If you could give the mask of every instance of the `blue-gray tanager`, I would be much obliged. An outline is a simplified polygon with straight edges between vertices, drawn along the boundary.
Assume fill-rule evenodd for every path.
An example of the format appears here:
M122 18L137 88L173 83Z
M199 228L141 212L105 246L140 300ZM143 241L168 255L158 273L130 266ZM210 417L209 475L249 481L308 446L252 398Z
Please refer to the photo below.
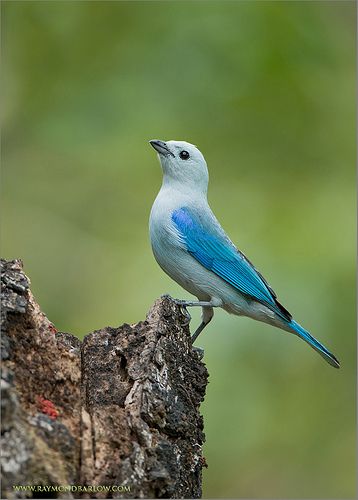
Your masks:
M199 301L177 301L183 306L202 306L202 321L192 337L192 343L213 317L213 307L220 307L233 314L246 316L270 324L299 336L323 356L325 360L333 366L339 368L339 361L317 340L294 320L289 312L280 304L274 291L243 253L238 250L223 230L210 208L207 199L207 193L209 176L205 159L199 150L192 144L181 141L171 141L151 140L150 143L157 152L163 171L163 182L152 208L150 216L150 235L153 252L158 264L168 275L189 292L197 297Z

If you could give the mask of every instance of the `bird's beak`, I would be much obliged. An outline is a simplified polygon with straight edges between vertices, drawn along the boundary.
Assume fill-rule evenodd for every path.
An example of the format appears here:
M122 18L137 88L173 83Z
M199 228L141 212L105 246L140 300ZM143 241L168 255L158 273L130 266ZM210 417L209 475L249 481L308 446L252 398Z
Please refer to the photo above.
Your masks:
M160 155L169 156L167 155L175 157L175 155L171 152L169 148L165 142L160 140L150 140L149 142L154 149L155 149Z

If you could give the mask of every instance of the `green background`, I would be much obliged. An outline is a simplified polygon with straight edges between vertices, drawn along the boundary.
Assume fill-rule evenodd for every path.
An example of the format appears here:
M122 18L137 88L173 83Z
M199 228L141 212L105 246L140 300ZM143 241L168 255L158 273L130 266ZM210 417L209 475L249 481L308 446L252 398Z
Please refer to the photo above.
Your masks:
M207 441L204 451L209 467L204 473L204 497L287 498L349 498L355 495L355 43L355 2L294 2L224 1L170 2L2 2L3 114L3 253L8 258L22 257L37 299L57 328L81 336L96 328L141 320L156 297L167 292L180 299L190 296L161 272L152 255L148 238L148 215L162 179L158 161L147 141L152 138L186 140L197 145L206 157L210 173L209 202L227 232L270 282L280 299L298 320L334 352L343 364L339 372L328 365L306 344L267 325L231 316L220 310L199 340L211 378L203 408ZM200 320L196 310L191 328Z

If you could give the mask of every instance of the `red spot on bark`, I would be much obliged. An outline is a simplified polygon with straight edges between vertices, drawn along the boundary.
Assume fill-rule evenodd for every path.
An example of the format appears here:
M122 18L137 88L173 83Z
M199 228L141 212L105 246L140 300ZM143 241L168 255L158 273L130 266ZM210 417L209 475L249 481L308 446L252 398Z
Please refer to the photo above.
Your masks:
M55 407L55 406L52 401L46 399L41 396L37 396L37 402L39 410L43 413L48 415L51 419L55 420L59 416L59 412Z
M51 323L48 325L48 329L53 333L57 333L58 331L55 326Z

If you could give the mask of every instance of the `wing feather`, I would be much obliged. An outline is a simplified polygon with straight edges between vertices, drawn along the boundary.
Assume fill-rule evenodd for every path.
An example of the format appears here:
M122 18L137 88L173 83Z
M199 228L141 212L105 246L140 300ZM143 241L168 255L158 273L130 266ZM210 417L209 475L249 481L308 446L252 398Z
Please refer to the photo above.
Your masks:
M186 208L181 208L173 212L172 219L187 250L192 256L206 268L216 274L243 294L267 306L277 314L286 320L291 320L291 315L277 300L276 295L266 281L247 258L240 252L236 248L228 239L216 232L215 234L206 229L201 221Z

